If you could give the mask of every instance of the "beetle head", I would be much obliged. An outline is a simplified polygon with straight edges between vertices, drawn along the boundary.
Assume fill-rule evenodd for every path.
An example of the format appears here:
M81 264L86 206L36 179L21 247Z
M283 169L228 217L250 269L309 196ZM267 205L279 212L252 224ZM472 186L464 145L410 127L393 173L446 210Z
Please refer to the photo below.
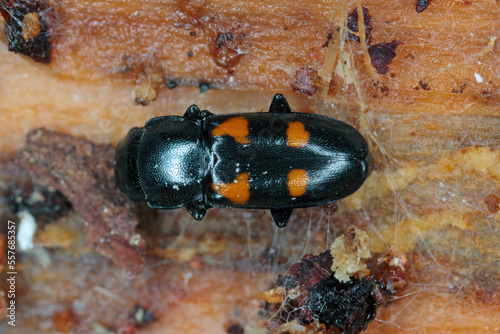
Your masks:
M144 128L132 128L124 139L118 145L115 156L115 168L114 166L116 184L120 190L128 195L133 201L146 201L146 196L140 184L140 180L137 165L137 160L140 140L144 133Z

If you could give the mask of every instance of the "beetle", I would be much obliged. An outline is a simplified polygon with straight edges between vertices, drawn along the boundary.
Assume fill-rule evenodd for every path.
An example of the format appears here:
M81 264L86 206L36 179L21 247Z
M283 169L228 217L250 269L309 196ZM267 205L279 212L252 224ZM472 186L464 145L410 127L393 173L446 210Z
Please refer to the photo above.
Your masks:
M324 205L349 196L361 187L371 170L371 155L364 137L353 127L338 120L320 115L292 112L285 97L280 93L273 97L268 113L213 114L194 105L190 106L183 116L163 116L148 120L143 127L132 128L117 147L115 159L115 177L119 189L135 201L145 201L153 209L173 209L183 207L197 220L202 220L210 207L270 209L272 217L278 227L286 226L294 208Z

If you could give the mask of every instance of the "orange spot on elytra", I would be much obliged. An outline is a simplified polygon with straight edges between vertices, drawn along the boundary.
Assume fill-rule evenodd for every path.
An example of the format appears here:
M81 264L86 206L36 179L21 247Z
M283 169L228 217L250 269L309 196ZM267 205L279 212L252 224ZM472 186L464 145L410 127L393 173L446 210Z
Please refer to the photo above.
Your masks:
M217 136L229 135L235 139L235 141L241 144L249 144L250 141L247 137L249 133L248 120L244 117L232 117L215 127L212 131L212 136L216 137Z
M240 204L244 204L249 200L250 196L249 173L242 173L237 176L235 181L231 183L227 184L223 183L216 183L212 184L212 189L221 195L229 200L234 203Z
M292 169L288 174L288 178L287 185L289 192L292 197L297 197L302 195L306 192L306 188L308 184L309 180L306 170L302 169Z
M289 122L288 128L286 132L287 136L287 146L296 148L300 148L304 147L308 144L309 138L309 132L305 130L305 125L301 122Z

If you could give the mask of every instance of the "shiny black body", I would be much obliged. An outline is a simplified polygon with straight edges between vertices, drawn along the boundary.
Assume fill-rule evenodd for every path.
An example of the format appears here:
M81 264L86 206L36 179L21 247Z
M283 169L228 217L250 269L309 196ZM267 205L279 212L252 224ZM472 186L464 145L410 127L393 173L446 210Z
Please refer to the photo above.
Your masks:
M195 219L201 220L209 207L270 209L274 220L279 227L285 226L294 208L322 205L336 201L352 194L363 184L371 169L370 154L365 140L359 132L348 124L324 116L300 113L292 113L283 95L276 93L268 113L214 115L207 111L201 111L194 105L187 110L184 116L166 116L149 120L143 128L133 128L119 144L116 154L115 175L119 188L135 201L146 201L150 207L160 209L172 209L185 206ZM306 186L303 194L293 197L289 179L291 170L300 170L308 175L301 179ZM303 125L297 136L307 133L307 142L297 146L287 144L288 132L291 123ZM242 136L234 136L239 133L238 126L223 126L236 118L240 125ZM222 127L235 133L226 135L216 132ZM241 175L245 176L244 185L235 181ZM220 191L218 185L223 185L227 192ZM228 183L235 187L231 190L226 190Z

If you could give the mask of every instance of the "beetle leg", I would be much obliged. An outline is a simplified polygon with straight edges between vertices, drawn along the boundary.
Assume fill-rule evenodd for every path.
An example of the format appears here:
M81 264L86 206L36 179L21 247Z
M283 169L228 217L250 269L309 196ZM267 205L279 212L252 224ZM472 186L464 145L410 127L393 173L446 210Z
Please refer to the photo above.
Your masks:
M206 210L210 208L211 206L202 202L196 202L185 205L186 210L192 215L194 219L200 221L204 218L206 214Z
M206 110L201 111L197 105L191 105L186 111L184 115L184 117L194 120L201 120L207 117L212 115L212 113Z
M187 109L184 115L184 117L196 120L197 119L200 112L200 110L198 106L194 104L187 108Z
M278 227L282 228L286 226L291 216L293 209L294 208L280 208L282 209L272 208L274 209L270 209L273 220Z
M279 93L275 94L270 105L269 112L272 113L292 113L292 112L284 95Z
M213 115L213 113L211 113L211 112L207 110L202 110L204 111L201 111L199 116L202 120L203 119L205 118Z

